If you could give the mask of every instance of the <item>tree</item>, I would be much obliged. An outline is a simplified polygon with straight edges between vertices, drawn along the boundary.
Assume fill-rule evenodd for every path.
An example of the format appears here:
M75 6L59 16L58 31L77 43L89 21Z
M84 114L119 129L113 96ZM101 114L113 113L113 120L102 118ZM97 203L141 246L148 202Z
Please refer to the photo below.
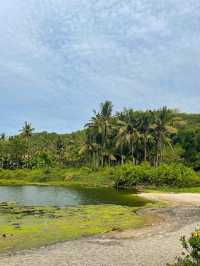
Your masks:
M148 111L141 113L141 116L139 124L139 129L141 133L140 135L142 142L144 146L144 161L147 161L147 148L148 140L152 139L151 138L151 128L153 120L152 118L152 114Z
M2 133L0 136L0 140L5 141L6 140L6 136L5 133Z
M30 145L30 138L31 138L33 133L35 129L33 127L32 129L32 124L27 122L25 122L24 125L20 131L21 133L22 139L23 137L26 141L27 150L27 154L25 156L25 160L28 167L30 167L31 161L32 155L31 157L30 148L31 148Z
M100 111L98 112L94 111L94 115L89 122L84 126L88 128L87 134L88 132L88 137L87 141L91 142L90 143L90 144L95 143L100 146L100 155L101 165L104 166L105 162L105 157L106 151L108 147L109 137L109 135L112 131L112 109L113 107L111 102L110 101L106 101L106 102L100 104Z
M63 165L64 158L65 148L65 144L61 137L59 136L56 142L56 149L58 156L58 160L61 166L62 165Z
M173 113L171 110L166 107L164 107L160 109L160 110L152 112L152 113L154 117L154 121L152 127L156 143L156 148L155 146L156 152L155 164L157 167L162 159L162 153L163 145L166 144L170 146L172 149L171 140L169 137L169 134L175 133L177 132L175 128L171 126L170 125L171 120L172 122Z
M24 125L20 131L22 136L23 137L28 140L32 135L32 133L33 133L35 129L33 127L32 129L32 124L27 122L27 120L24 124Z
M121 160L121 164L125 163L124 162L125 154L124 156L125 149L124 149L127 145L128 149L128 154L130 151L133 163L135 163L134 150L135 152L135 144L137 143L140 136L140 135L138 131L131 122L132 121L126 122L125 122L118 120L118 126L119 126L117 135L116 136L116 147L118 148L120 147Z

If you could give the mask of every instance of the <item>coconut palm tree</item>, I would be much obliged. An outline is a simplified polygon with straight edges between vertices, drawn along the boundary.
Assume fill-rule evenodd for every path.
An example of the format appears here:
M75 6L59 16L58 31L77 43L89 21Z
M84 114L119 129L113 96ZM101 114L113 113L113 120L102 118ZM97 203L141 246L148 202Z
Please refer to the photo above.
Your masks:
M62 165L63 165L64 160L65 148L65 144L61 137L59 136L56 142L56 149L58 156L58 160L61 166Z
M21 133L22 138L24 138L26 142L27 150L27 155L25 156L27 161L28 161L28 166L30 166L30 162L32 155L31 157L30 150L30 138L31 138L33 133L35 129L33 127L32 129L32 124L27 122L27 120L24 124L24 125L20 131Z
M97 153L98 160L101 161L102 166L103 164L103 144L102 139L103 139L102 135L103 133L102 125L102 121L100 116L99 113L95 113L95 117L94 115L89 122L84 126L87 128L86 132L86 136L85 147L89 146L94 146L94 144L98 145L99 147L98 151L97 152L92 149L91 148L91 147L89 149L87 148L86 150L93 150L95 152Z
M169 135L176 132L176 129L170 125L171 121L172 121L173 113L171 110L166 107L164 107L157 111L154 111L153 114L154 118L154 122L151 127L153 130L156 143L156 152L155 165L158 166L162 158L162 151L164 144L168 145L173 149L171 144L171 140L169 137Z
M118 131L116 137L116 145L117 149L119 146L121 149L121 155L124 158L123 152L124 154L123 147L126 146L127 146L132 158L133 163L135 163L135 159L134 154L135 150L135 146L140 136L139 132L138 131L135 127L135 126L130 120L127 122L119 120L117 122L118 127Z
M6 136L5 133L2 133L0 136L0 140L5 141L6 140Z
M120 128L118 133L116 137L116 146L117 150L119 147L120 151L121 163L123 166L125 157L124 150L125 145L129 144L128 143L127 132L122 128Z
M99 112L94 111L94 115L89 122L84 126L89 129L88 133L90 134L90 141L92 142L96 142L101 148L100 147L101 161L101 165L103 166L105 162L104 163L106 149L107 149L109 138L109 136L112 130L111 128L112 126L112 103L109 101L105 101L107 102L101 103Z
M22 136L27 139L29 139L32 135L32 134L35 129L33 127L32 129L32 124L27 122L27 120L24 124L24 125L20 131Z
M142 113L139 122L139 129L141 133L140 132L140 137L144 147L144 161L147 161L147 147L148 141L151 137L151 127L153 118L151 113L148 111Z

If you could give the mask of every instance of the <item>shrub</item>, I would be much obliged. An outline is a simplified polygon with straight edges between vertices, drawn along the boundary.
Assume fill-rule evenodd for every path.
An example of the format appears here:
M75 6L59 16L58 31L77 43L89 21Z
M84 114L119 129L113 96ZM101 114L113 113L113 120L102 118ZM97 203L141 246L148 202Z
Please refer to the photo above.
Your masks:
M135 166L131 164L125 165L120 167L116 167L115 176L115 187L130 187L138 185L149 185L164 186L185 187L194 186L200 184L200 177L193 169L189 168L184 165L179 163L169 164L162 164L157 167L152 167L147 163L143 163L143 164Z
M172 264L168 264L168 266L199 266L200 264L200 229L199 229L194 232L193 232L188 240L184 237L181 238L182 245L185 251L183 254L183 257L180 257L178 258L176 263Z

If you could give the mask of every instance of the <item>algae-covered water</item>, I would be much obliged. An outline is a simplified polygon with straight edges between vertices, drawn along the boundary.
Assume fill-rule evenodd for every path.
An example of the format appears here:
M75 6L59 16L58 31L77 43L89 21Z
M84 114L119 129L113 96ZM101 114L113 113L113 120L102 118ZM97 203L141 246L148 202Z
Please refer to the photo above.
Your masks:
M57 206L62 207L69 206L88 205L113 204L125 206L130 206L137 207L145 205L146 201L133 193L133 191L118 191L112 188L96 188L74 187L45 186L0 186L0 202L15 202L20 205L33 206Z
M149 223L149 218L137 215L136 210L141 206L147 204L146 200L139 197L132 191L118 191L112 188L97 188L75 187L43 186L0 186L0 253L39 247L46 245L81 237L104 233L115 230L122 230L130 228L139 228Z

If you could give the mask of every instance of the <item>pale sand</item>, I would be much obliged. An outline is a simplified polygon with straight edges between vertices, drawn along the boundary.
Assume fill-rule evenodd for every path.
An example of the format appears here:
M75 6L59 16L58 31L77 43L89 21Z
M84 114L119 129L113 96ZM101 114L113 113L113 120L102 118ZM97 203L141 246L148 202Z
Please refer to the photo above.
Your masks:
M192 204L193 205L195 204L200 205L200 194L198 193L141 193L140 196L146 198L150 200L167 201L174 203Z

